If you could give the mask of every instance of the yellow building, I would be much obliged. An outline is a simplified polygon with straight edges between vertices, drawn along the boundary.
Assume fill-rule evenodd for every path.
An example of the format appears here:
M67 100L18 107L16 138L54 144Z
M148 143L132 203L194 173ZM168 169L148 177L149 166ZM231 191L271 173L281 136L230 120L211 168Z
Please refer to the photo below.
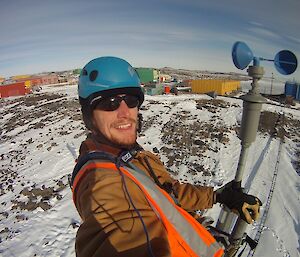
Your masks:
M191 80L189 83L191 87L193 93L202 93L215 92L219 95L226 95L230 93L239 89L240 87L240 81L228 80L223 80L207 79L205 80Z
M13 80L17 81L27 79L31 77L31 75L15 75L17 76L13 76L12 75L11 80Z
M31 81L29 80L27 81L25 81L25 87L26 89L30 89L31 87Z
M5 78L1 77L0 77L0 84L2 84L5 80Z

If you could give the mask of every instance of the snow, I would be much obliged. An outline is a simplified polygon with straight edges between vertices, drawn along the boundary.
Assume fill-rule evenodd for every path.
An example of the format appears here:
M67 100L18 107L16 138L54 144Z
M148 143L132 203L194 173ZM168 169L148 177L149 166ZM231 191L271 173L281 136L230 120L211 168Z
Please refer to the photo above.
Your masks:
M74 244L80 218L72 201L72 194L68 184L68 176L72 171L80 143L85 137L85 130L80 117L80 110L77 101L77 86L44 86L41 92L36 94L40 101L30 102L31 96L0 99L1 112L0 157L1 162L0 199L0 256L6 257L13 256L62 256L66 257L75 256ZM242 115L242 100L235 98L217 97L217 99L225 102L226 106L217 107L210 104L211 98L205 95L179 94L180 95L146 96L142 111L145 126L138 141L146 149L152 151L156 148L160 153L162 161L167 165L172 175L183 182L211 185L218 187L234 178L241 148L239 139L235 129L240 126ZM256 140L250 147L242 183L250 193L258 196L262 201L261 218L264 214L272 183L274 172L278 171L275 187L260 239L254 256L292 256L299 256L300 242L300 193L299 165L297 169L294 161L299 161L299 133L295 127L285 127L290 134L282 144L279 138L273 138L267 133L258 132ZM290 108L277 105L263 104L263 111L283 113L289 118L300 121L299 107ZM248 235L255 239L260 224L260 220L247 228ZM221 206L215 205L213 209L207 210L204 214L212 217L217 220ZM222 132L227 141L223 143L213 134ZM195 139L206 148L195 147ZM208 102L200 107L196 105L203 100ZM248 256L249 250L248 246L242 256ZM205 138L204 132L210 133L211 138ZM280 90L280 85L273 87ZM174 162L169 163L172 157Z

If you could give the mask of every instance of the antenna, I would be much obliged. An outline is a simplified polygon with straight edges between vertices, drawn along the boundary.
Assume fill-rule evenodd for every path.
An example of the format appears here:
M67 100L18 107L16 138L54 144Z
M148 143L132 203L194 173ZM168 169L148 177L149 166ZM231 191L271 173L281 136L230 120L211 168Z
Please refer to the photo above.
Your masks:
M254 66L259 66L259 61L270 61L274 62L275 67L277 71L281 74L285 75L289 75L293 73L297 68L298 63L295 54L288 50L283 50L279 52L276 54L274 59L268 59L261 57L254 57L253 53L246 43L239 41L238 41L234 43L232 50L232 59L234 63L234 64L237 68L242 70L246 68L251 62L252 60Z

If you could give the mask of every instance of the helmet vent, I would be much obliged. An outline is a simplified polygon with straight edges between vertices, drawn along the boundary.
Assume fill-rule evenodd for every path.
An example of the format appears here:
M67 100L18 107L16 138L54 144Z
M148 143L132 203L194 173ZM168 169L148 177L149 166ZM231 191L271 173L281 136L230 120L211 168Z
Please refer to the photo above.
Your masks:
M92 70L89 76L89 77L91 81L95 81L98 75L98 71L97 70L93 70L93 72Z

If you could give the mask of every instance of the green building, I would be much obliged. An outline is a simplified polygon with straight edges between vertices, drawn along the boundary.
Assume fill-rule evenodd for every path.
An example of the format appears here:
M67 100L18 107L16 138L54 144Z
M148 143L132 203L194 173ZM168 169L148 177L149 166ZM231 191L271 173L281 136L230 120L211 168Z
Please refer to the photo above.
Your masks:
M138 73L141 83L145 84L145 83L158 81L159 79L159 70L152 68L136 68L136 72Z
M73 72L74 75L80 75L82 69L78 68L79 69L74 69Z

